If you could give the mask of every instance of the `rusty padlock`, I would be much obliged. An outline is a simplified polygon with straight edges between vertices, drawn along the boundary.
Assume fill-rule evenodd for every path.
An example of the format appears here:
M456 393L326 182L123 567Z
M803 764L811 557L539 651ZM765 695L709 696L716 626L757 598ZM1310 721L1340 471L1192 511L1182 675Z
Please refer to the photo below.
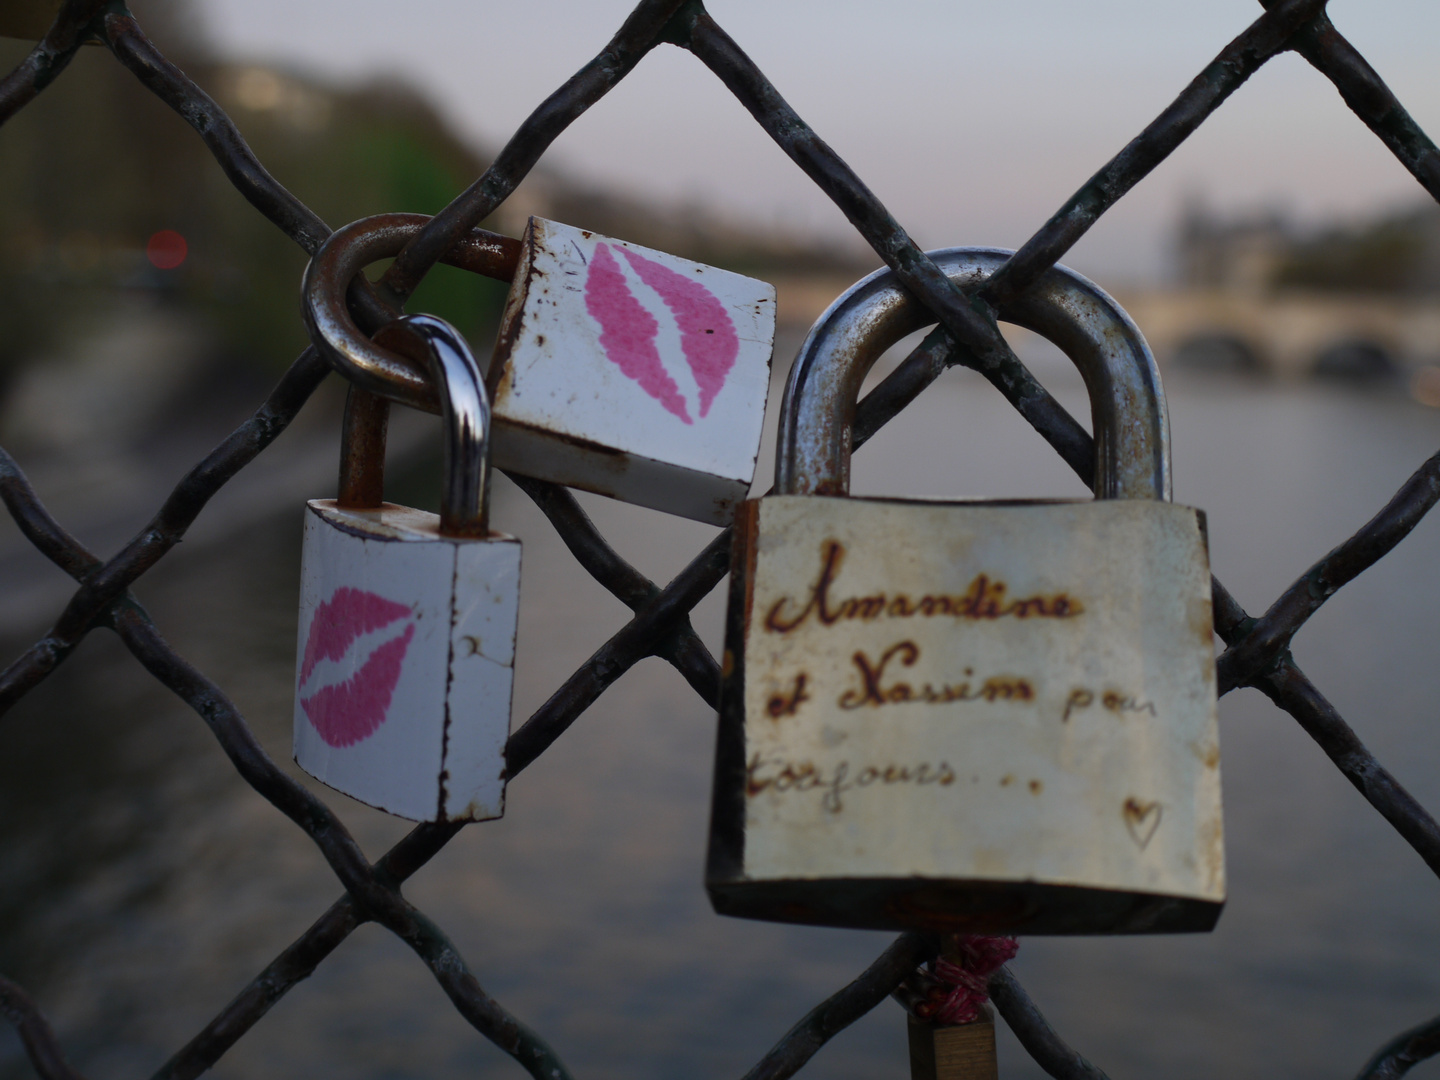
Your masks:
M478 820L502 816L518 610L521 546L517 538L488 530L487 493L490 416L479 367L460 333L436 317L408 316L385 328L379 340L427 359L445 409L444 483L440 515L382 502L384 403L369 402L352 392L342 456L341 500L310 500L305 518L294 722L294 758L311 776L360 801L410 820Z
M1047 338L1077 363L1089 390L1096 440L1095 501L955 503L847 497L852 418L861 380L886 347L933 320L886 270L855 285L813 328L791 372L781 416L774 495L744 503L736 518L707 877L711 902L720 914L843 926L1024 934L1195 931L1212 929L1225 899L1210 584L1203 514L1171 503L1168 422L1158 371L1140 332L1113 300L1087 280L1058 266L998 314ZM991 249L955 249L931 255L958 286L978 287L1009 255Z
M513 281L487 377L495 422L493 457L496 467L714 524L727 524L753 478L769 389L775 324L775 289L767 283L559 223L531 217L522 242L473 231L446 259ZM306 291L321 298L308 309L312 336L353 382L378 393L433 411L433 396L422 374L360 334L343 303L349 282L371 261L395 255L426 218L397 214L355 222L332 235L307 269ZM496 249L487 259L481 249L489 241Z

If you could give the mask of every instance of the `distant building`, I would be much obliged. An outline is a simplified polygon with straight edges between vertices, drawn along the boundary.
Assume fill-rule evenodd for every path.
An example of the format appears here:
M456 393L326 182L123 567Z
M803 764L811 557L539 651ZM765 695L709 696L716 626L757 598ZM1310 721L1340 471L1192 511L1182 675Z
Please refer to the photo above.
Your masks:
M1404 373L1440 384L1440 377L1428 374L1440 361L1440 207L1425 206L1397 211L1352 224L1302 229L1277 211L1222 217L1196 203L1186 209L1177 232L1176 252L1179 288L1135 294L1124 299L1161 361L1201 367L1359 378L1392 377ZM1440 404L1439 389L1416 394L1423 400Z
M1177 248L1181 285L1188 288L1251 292L1267 291L1272 285L1278 269L1285 261L1294 242L1293 230L1280 212L1272 211L1245 216L1224 218L1214 214L1198 202L1192 202L1185 210L1180 225Z

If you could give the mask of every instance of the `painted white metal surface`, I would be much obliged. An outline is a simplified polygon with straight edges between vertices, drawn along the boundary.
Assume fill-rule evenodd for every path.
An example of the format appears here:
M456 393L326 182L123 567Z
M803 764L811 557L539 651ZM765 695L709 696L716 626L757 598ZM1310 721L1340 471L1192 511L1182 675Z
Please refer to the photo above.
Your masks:
M504 748L509 732L522 546L516 538L499 533L480 540L440 537L436 515L389 504L375 510L341 510L330 500L312 500L305 517L293 751L298 764L322 782L362 802L410 820L488 819L504 814Z
M770 284L565 225L532 217L488 377L496 426L492 456L497 467L556 481L702 521L726 524L752 482L768 393L775 326L775 290Z
M1225 893L1208 557L1198 512L1168 503L1134 500L997 506L775 495L747 505L737 524L746 534L749 564L743 643L745 790L743 880L926 878L1032 882L1221 901Z

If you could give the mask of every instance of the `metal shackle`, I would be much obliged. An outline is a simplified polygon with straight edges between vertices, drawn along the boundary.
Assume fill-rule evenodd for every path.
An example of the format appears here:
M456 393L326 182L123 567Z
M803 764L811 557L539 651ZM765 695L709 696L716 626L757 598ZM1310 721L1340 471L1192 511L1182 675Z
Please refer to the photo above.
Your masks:
M1036 332L1060 348L1077 365L1089 393L1095 437L1094 490L1097 498L1171 499L1170 443L1167 411L1155 360L1137 326L1107 293L1079 274L1057 264L1016 299L999 307L998 317ZM936 321L933 315L900 284L891 270L883 269L858 282L832 304L810 331L791 370L781 408L777 450L775 493L780 494L840 494L848 491L853 417L862 380L876 360L899 339ZM1012 256L1009 250L985 248L951 248L927 253L945 274L961 289L976 289Z
M423 368L418 369L411 359L371 339L356 324L345 299L352 283L368 264L397 255L431 219L422 214L392 213L358 220L334 232L307 265L302 284L302 314L313 342L335 369L363 390L431 413L442 411L441 403ZM513 278L521 248L519 240L473 228L449 248L440 261L508 283Z
M450 323L429 314L407 315L386 326L376 337L387 346L404 350L404 355L426 357L433 386L437 387L445 433L443 455L444 478L442 487L439 533L448 537L475 537L488 535L488 502L491 423L490 406L481 369L465 338Z

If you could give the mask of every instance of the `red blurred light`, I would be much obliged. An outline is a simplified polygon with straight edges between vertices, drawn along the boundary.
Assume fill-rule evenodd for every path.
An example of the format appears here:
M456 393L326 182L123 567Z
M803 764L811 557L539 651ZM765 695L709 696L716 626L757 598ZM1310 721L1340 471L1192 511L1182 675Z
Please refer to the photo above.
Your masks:
M167 229L156 232L149 239L146 246L146 254L150 262L159 269L167 270L179 267L186 259L188 252L188 246L184 237L176 231Z

